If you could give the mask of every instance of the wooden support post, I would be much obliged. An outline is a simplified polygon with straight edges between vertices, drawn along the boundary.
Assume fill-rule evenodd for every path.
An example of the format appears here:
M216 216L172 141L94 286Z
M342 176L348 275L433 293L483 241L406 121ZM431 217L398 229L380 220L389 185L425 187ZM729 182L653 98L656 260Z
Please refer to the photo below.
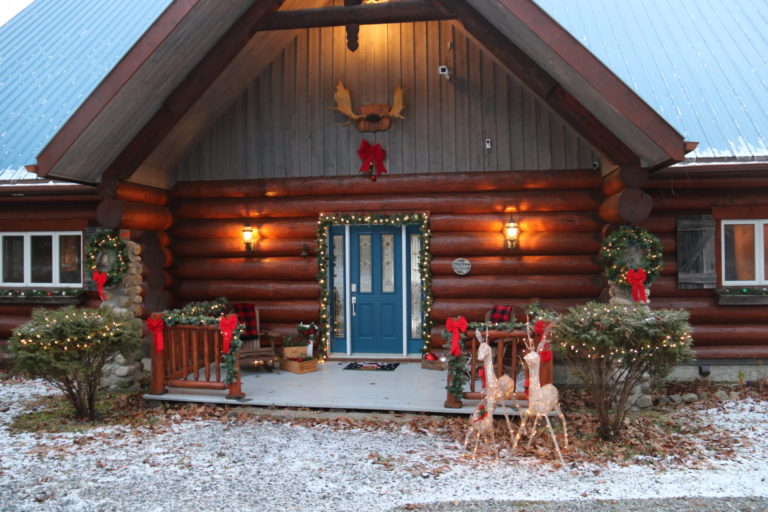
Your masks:
M236 375L235 382L229 384L228 391L226 398L239 400L245 397L245 393L242 392L241 386L241 382L240 363L238 357L235 362L235 367Z
M151 343L151 383L150 394L159 395L167 393L167 389L165 386L165 351L157 351L153 340Z

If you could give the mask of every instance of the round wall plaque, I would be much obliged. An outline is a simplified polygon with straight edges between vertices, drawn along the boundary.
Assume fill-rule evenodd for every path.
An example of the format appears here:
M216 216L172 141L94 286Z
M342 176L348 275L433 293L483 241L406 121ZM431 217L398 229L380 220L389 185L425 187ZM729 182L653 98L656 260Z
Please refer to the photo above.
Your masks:
M453 260L451 266L454 273L461 276L469 274L471 270L471 263L468 259L462 258L458 258Z

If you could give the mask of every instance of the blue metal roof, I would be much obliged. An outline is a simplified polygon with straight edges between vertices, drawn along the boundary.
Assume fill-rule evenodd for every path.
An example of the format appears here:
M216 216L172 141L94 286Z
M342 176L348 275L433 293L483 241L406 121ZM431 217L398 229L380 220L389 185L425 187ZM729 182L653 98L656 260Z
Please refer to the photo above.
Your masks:
M729 160L768 161L768 0L617 0L534 0L537 4L566 29L684 136L686 140L699 142L699 147L686 158L701 161L725 159Z
M166 8L172 0L37 0L0 28L0 170L17 169L36 162L36 157L67 120Z

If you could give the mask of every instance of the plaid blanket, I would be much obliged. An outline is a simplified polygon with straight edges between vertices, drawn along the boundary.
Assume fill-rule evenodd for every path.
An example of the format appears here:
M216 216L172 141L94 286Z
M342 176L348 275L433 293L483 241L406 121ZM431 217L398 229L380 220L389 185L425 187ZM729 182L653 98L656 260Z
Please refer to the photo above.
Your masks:
M507 305L494 305L492 308L489 320L494 323L504 323L509 322L512 314L513 306Z
M241 339L252 339L259 336L259 321L257 312L253 304L249 303L238 303L233 305L233 308L238 318L238 320L244 327L241 337Z

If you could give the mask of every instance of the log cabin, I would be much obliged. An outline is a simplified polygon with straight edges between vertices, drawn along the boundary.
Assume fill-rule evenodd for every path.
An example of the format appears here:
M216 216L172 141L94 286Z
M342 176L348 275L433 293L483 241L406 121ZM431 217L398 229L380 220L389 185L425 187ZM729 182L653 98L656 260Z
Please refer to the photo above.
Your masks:
M219 297L255 303L265 329L281 334L294 333L297 321L321 323L329 354L419 355L426 346L441 348L444 320L457 315L480 321L493 304L511 304L519 311L534 298L557 310L599 298L606 287L596 255L604 235L621 223L640 224L662 239L665 257L664 275L652 286L652 306L688 308L692 316L696 355L701 359L753 360L768 357L768 313L758 290L767 286L768 162L765 89L755 90L760 78L736 66L744 60L738 40L729 48L734 62L706 72L709 79L720 78L736 91L728 111L749 110L749 123L717 124L715 101L697 74L679 71L697 66L694 51L677 60L669 54L707 43L685 37L719 37L748 21L748 13L736 10L715 21L695 19L684 9L653 6L627 14L629 7L609 4L598 17L588 2L509 0L263 0L138 2L129 9L86 2L63 17L51 0L38 0L0 31L3 45L43 45L42 34L58 24L72 34L83 23L114 34L121 46L99 62L103 70L80 91L64 91L81 99L59 112L54 130L37 125L36 144L19 160L1 166L27 166L38 176L89 189L86 197L63 189L48 203L72 206L74 194L82 200L78 227L63 222L59 207L32 206L36 217L7 213L2 229L4 255L16 231L79 230L88 225L125 230L143 246L145 314L192 301ZM1 309L3 336L27 314L19 305ZM753 291L734 304L716 292L729 287ZM76 40L68 65L71 71L90 40ZM627 18L651 27L640 45ZM8 280L4 266L2 286L30 286L32 282ZM630 45L635 60L611 61ZM12 197L3 195L3 211L18 212ZM44 81L43 58L28 72ZM580 20L586 15L600 26L592 32ZM658 32L676 35L662 46ZM683 117L687 101L695 121ZM513 224L519 232L513 239L506 232ZM672 21L690 30L669 30ZM671 81L682 74L686 84Z

